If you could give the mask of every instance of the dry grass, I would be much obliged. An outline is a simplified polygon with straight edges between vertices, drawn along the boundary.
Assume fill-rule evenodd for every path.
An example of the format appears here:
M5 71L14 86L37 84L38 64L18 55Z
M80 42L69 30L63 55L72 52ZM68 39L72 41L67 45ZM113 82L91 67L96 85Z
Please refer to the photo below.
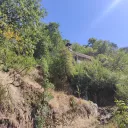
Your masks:
M109 124L99 126L96 128L118 128L118 126L117 125L113 123L109 123Z
M92 107L94 105L90 102L86 101L79 98L77 98L71 95L67 95L62 92L57 92L51 91L51 92L54 97L49 103L50 106L53 111L54 111L55 115L55 121L56 127L61 128L94 128L97 124L98 123L94 115L96 115L93 113L95 113ZM89 114L89 119L88 117ZM72 104L73 102L73 106Z
M34 81L33 80L32 78L28 79L28 77L22 77L18 75L17 74L13 74L13 72L9 73L1 72L0 70L0 113L0 121L3 122L7 122L16 128L32 128L32 122L33 124L31 117L31 106L32 105L28 104L35 100L35 104L36 102L36 96L38 97L37 93L38 94L39 94L43 92L43 90L39 84ZM16 77L15 82L14 80L14 76ZM16 83L16 85L18 84L20 86L15 86ZM2 125L6 126L6 124L4 124ZM17 75L18 76L20 77L18 79ZM29 102L26 101L31 101ZM0 126L1 128L1 124ZM36 93L33 93L34 92Z
M3 97L2 95L7 93L9 97L8 101L12 102L12 107L8 102L6 112L4 111L1 115L0 113L0 119L3 120L7 120L11 123L12 122L18 128L18 127L23 128L32 128L31 109L31 103L36 103L36 99L40 93L44 92L44 90L39 83L36 82L34 78L35 76L40 79L40 74L39 76L37 70L36 70L31 74L26 76L20 77L20 82L21 80L22 85L16 86L12 84L11 84L13 80L12 74L10 77L8 73L6 73L0 72L0 83L1 87L6 87L9 89L5 93L1 93L1 97ZM49 101L49 105L52 111L51 115L52 117L53 124L52 128L62 128L95 128L96 124L98 123L95 117L95 113L94 108L95 110L95 105L92 103L75 97L71 95L67 95L63 92L56 92L52 90L48 91L53 95L53 99ZM14 110L9 111L8 107ZM2 114L5 116L1 116ZM89 113L89 117L88 119L88 115Z
M1 105L6 98L6 94L5 96L6 92L6 91L4 87L2 87L4 86L0 84L0 103Z

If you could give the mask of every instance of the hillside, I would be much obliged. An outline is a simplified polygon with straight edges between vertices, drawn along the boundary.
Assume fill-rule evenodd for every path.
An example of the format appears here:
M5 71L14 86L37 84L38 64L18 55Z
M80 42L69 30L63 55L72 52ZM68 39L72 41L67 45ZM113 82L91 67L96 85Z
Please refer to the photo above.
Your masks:
M37 83L34 79L41 79L42 75L41 77L38 73L38 70L34 70L34 74L28 75L22 76L14 71L11 71L7 73L1 72L0 71L0 75L1 83L0 81L1 88L1 92L5 91L7 93L2 93L0 96L1 105L0 106L0 127L3 128L30 128L35 127L41 125L40 119L41 120L42 118L47 121L44 123L45 127L58 128L64 127L67 128L91 128L95 127L98 122L96 117L98 116L98 109L97 105L91 102L76 98L73 96L64 94L63 92L56 92L51 89L47 91L51 94L52 98L48 100L46 96L45 103L44 105L43 100L43 96L45 90L41 87L41 85ZM48 108L50 109L46 109L46 107Z
M58 23L54 22L45 23L44 19L47 15L47 11L43 6L43 2L36 0L1 0L0 3L0 123L0 127L11 128L51 128L62 127L69 128L91 128L100 127L127 128L128 124L128 80L128 53L127 47L121 48L115 43L103 39L89 38L87 42L82 45L76 42L72 42L68 39L64 39L60 30Z

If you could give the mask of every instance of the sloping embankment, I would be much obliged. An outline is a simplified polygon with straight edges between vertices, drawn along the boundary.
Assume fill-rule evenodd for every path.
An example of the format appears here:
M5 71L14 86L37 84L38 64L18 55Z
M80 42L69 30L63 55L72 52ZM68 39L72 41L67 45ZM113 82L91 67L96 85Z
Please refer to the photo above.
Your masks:
M33 79L35 79L35 75L36 73L36 77L41 78L41 76L37 73L40 73L36 70L35 69L34 76L32 72L31 75L27 76L21 76L17 73L14 71L7 73L0 72L0 128L36 128L35 122L36 116L35 116L38 110L37 106L38 104L42 104L43 105L42 101L43 101L42 95L44 91L40 84L39 84ZM48 115L46 121L48 120L48 123L43 127L48 128L95 128L96 124L98 123L97 119L98 113L98 108L96 104L80 99L76 98L73 96L64 94L63 92L57 92L49 90L49 92L53 95L53 99L49 100L48 106L51 110L47 113Z

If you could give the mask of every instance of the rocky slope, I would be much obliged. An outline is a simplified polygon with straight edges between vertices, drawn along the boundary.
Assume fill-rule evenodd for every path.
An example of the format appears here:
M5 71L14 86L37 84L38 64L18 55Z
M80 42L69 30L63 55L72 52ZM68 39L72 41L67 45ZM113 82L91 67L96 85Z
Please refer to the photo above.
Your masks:
M0 128L40 128L40 127L44 120L45 118L45 123L44 127L47 128L95 128L98 123L97 119L98 115L98 109L97 105L91 102L76 98L75 97L71 95L67 95L62 92L56 92L53 90L49 90L47 91L53 98L46 103L46 101L44 101L44 90L41 86L37 81L43 82L43 79L39 71L40 70L34 69L30 74L22 76L17 72L13 71L13 70L8 73L2 72L0 70L0 124ZM38 121L38 126L37 124Z

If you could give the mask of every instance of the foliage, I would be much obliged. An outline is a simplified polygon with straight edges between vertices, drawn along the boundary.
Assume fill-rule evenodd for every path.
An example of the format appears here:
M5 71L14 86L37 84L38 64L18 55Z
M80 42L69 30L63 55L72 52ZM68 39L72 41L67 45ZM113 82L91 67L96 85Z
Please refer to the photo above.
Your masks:
M118 99L123 99L121 100L127 101L128 99L128 78L126 76L122 76L120 79L119 83L115 86L117 86L117 91L116 91Z
M46 11L39 5L41 5L39 1L35 0L28 0L30 1L22 0L1 0L0 4L1 12L1 18L3 18L5 14L7 18L6 23L11 24L17 25L15 26L18 27L18 28L24 26L22 27L26 27L28 25L32 25L36 23L39 23L40 17L44 17L45 13L44 11Z
M74 51L85 54L89 55L93 55L95 51L94 52L93 48L79 45L78 43L73 43L72 47L73 51Z
M123 52L128 53L128 47L123 47L125 48L121 48L121 51L125 51Z
M36 62L35 62L34 58L27 56L20 56L16 55L13 51L6 49L2 49L0 52L0 57L1 63L3 66L4 72L6 68L6 71L10 69L8 68L13 68L19 71L22 70L26 70L27 68L27 70L34 66Z
M90 38L88 41L87 47L92 47L96 52L96 54L105 54L109 55L114 52L118 49L118 46L115 44L109 41L103 40L98 40L94 38Z
M124 101L120 100L116 100L116 102L118 109L115 114L115 116L117 123L120 128L124 128L128 127L128 107L126 103Z
M76 69L76 73L73 78L72 81L72 85L75 89L77 91L79 87L79 91L81 92L81 95L85 95L87 90L89 90L94 93L98 93L101 90L103 90L107 88L114 91L115 89L118 77L117 78L116 74L103 67L100 62L93 60L95 61L89 62L87 62L84 64L77 65Z
M64 48L65 49L60 50L58 54L55 56L53 56L53 61L51 65L50 66L50 73L52 78L54 82L59 82L58 84L62 85L63 83L67 81L67 79L73 75L74 71L74 67L72 61L73 63L73 59L71 54L68 50Z
M74 97L70 97L69 102L71 107L74 109L77 107L77 104Z
M107 87L113 88L116 82L116 77L114 73L112 72L111 72L105 68L97 61L93 61L93 63L91 64L86 64L85 67L86 72L85 75L90 81L90 84L89 84L91 87L96 89L97 87L97 89Z
M48 91L44 91L40 98L41 101L39 103L38 101L36 113L35 115L34 128L41 128L46 126L50 119L49 120L49 115L50 111L51 111L49 106L48 103L53 97Z
M45 15L45 10L39 5L41 5L39 1L37 0L28 0L30 1L22 0L5 0L7 1L2 0L0 3L1 12L1 16L0 19L2 23L1 26L1 28L3 32L3 36L11 43L11 42L15 43L13 47L14 47L16 53L17 52L19 54L27 54L32 55L35 46L34 45L37 41L36 35L38 30L38 27L40 22L40 18L44 17ZM4 43L3 41L2 43ZM10 43L9 45L11 45ZM15 39L12 39L13 38Z
M125 72L126 69L127 71L128 67L128 54L127 54L124 52L119 50L117 53L118 54L113 55L112 66L111 65L112 70L117 70Z
M75 52L86 54L92 56L93 60L89 62L87 61L79 63L76 63L73 57L71 52L65 47L66 43L70 42L69 40L63 39L59 30L59 23L52 22L45 24L42 18L46 17L46 12L39 0L0 0L0 6L1 10L0 11L0 67L6 72L12 68L21 72L25 70L28 70L36 65L40 65L41 67L43 78L43 84L45 88L53 87L64 87L64 85L68 85L72 87L73 91L80 97L85 97L89 96L89 100L96 95L99 99L105 97L105 94L109 93L110 97L115 97L122 100L126 101L128 98L127 92L128 90L128 80L127 82L128 74L128 48L119 48L115 43L105 40L99 40L95 38L90 38L87 43L82 46L78 43L73 43L72 50Z

